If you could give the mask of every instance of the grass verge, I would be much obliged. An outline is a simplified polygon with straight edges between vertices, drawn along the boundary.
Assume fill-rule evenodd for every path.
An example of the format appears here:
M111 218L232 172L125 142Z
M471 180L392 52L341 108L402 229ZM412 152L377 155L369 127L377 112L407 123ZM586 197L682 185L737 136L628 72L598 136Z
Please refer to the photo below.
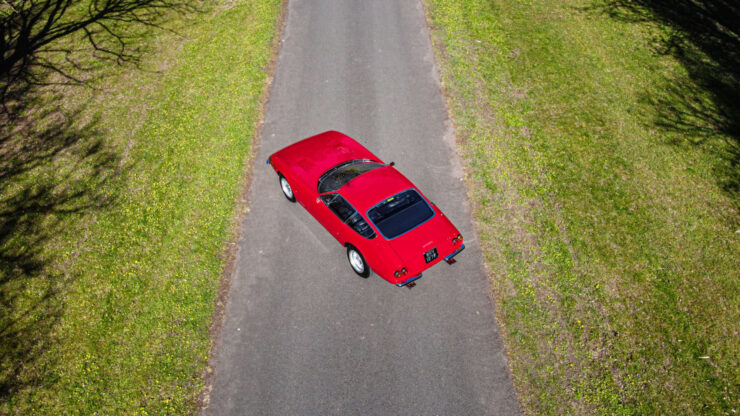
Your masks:
M181 414L194 411L210 349L209 327L215 308L219 282L225 263L224 246L232 236L236 202L240 194L260 114L271 49L282 1L221 1L202 15L181 17L167 25L176 32L149 38L150 50L141 70L99 69L113 73L89 88L48 87L16 125L7 126L2 146L2 184L0 192L0 312L2 319L0 351L0 414Z
M740 319L740 224L738 220L736 138L726 127L738 114L724 111L718 92L697 81L696 72L680 55L667 52L677 30L653 10L635 19L617 18L612 1L478 1L425 0L448 103L466 165L469 189L516 388L526 414L731 414L740 409L737 323ZM712 60L698 45L685 44L705 62Z

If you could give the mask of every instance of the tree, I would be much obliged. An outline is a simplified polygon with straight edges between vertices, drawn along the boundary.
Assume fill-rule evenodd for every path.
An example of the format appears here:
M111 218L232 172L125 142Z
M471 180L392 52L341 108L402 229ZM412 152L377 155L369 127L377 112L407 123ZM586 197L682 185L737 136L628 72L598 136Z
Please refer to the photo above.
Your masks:
M182 10L188 7L185 0L0 0L0 85L3 103L13 93L22 90L27 86L42 83L50 72L58 73L68 81L81 82L69 69L79 67L71 48L60 46L60 39L75 35L81 36L87 41L82 43L98 57L112 59L119 63L131 61L137 58L136 49L131 48L132 37L130 31L134 26L157 27L170 9Z

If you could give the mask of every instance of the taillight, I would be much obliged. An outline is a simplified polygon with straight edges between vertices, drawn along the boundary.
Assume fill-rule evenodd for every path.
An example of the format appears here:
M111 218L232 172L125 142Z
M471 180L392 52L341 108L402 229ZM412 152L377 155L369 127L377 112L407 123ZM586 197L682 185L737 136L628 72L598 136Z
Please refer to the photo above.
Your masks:
M452 243L455 244L462 241L463 239L462 235L460 234L457 235L457 236L452 239Z
M399 278L401 275L401 271L395 271L394 276L394 277Z
M401 269L401 273L404 275L405 275L409 272L408 271L405 267Z

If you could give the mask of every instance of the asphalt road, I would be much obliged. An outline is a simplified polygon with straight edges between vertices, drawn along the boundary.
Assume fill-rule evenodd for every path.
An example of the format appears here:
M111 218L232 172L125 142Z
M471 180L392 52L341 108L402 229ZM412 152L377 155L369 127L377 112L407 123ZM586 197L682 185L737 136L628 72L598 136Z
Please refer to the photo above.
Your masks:
M288 144L329 129L339 130L357 139L386 162L391 161L432 199L464 234L467 248L452 266L442 263L427 271L414 289L397 288L375 275L363 280L351 271L344 249L300 205L289 203L281 193L276 175L264 162L255 164L250 199L250 211L244 222L223 326L215 354L213 387L205 413L211 415L506 415L519 413L489 293L489 287L452 141L421 2L417 0L387 0L323 1L291 0L257 156L258 162Z

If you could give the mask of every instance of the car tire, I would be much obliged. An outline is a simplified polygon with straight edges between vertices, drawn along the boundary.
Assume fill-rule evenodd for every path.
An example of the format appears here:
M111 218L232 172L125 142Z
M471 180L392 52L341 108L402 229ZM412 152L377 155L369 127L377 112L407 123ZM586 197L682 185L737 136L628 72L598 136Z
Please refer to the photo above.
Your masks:
M291 202L295 203L296 201L292 188L287 180L282 174L278 173L280 186L283 193L286 198Z
M347 257L351 267L354 272L358 275L364 278L368 277L370 273L370 269L364 257L359 250L350 244L347 244Z

